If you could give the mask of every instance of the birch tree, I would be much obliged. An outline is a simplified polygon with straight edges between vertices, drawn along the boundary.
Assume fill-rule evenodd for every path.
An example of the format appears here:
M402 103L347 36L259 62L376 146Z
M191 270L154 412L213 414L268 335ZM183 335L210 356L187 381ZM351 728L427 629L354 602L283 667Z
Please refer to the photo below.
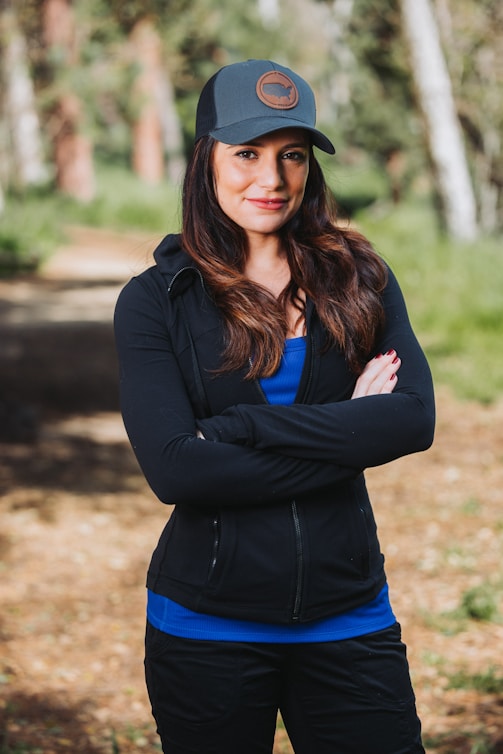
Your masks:
M266 29L271 24L275 25L279 24L280 18L280 12L278 0L257 0L257 7L260 18L263 25Z
M450 78L441 45L437 26L429 0L401 0L403 27L409 46L412 69L420 106L424 117L429 149L433 165L447 232L453 237L463 241L473 240L477 234L476 204L461 131L453 96Z
M47 179L47 171L44 162L40 123L36 107L34 89L29 67L26 41L19 27L13 8L4 0L0 5L0 43L1 57L0 61L2 88L3 129L9 150L2 155L2 177L4 182L14 183L18 189L42 183Z
M493 233L503 227L503 104L502 92L503 72L503 11L497 0L435 0L435 11L444 48L449 50L449 67L454 92L458 103L459 113L468 147L477 197L480 229L486 233Z
M168 72L163 68L160 72L156 95L159 110L164 150L167 162L166 169L168 179L173 183L179 183L185 171L186 165L182 128L176 107L174 88Z
M330 100L334 108L334 117L337 117L339 108L349 106L351 98L351 74L355 64L354 56L348 43L348 30L353 10L354 0L332 0L327 7L328 12L325 30L330 42L330 54L335 64L331 84Z

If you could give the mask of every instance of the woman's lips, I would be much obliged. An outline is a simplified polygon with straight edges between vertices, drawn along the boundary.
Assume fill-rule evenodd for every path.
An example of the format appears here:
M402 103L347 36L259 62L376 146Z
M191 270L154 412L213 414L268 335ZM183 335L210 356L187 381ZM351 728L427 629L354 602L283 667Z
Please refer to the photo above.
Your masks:
M248 201L258 208L268 210L278 210L283 208L287 204L287 200L279 198L249 198Z

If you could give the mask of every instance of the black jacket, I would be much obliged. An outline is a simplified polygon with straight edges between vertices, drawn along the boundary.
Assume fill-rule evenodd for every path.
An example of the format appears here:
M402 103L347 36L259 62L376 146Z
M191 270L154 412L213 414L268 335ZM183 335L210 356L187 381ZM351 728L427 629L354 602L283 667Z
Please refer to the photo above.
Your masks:
M175 507L152 558L147 579L148 587L194 610L246 619L281 623L309 620L349 610L376 597L386 579L373 515L362 470L426 448L433 442L434 402L430 370L412 331L401 292L391 271L383 298L387 325L369 358L394 347L403 361L394 393L349 400L356 380L338 347L323 353L324 332L312 304L308 302L306 360L294 406L269 406L257 381L244 380L244 372L215 376L223 348L222 322L199 272L179 245L179 236L167 236L153 254L157 264L129 282L122 291L116 306L115 328L120 367L121 407L127 432L143 472L159 500ZM195 438L198 426L206 439Z

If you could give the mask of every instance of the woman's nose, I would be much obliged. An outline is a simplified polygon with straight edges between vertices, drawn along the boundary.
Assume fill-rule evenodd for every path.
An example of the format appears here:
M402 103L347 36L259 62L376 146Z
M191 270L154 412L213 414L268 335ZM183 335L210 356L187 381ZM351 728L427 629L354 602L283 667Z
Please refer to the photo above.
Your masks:
M262 188L275 189L283 185L284 181L283 173L281 164L275 159L264 159L260 167L259 178L259 183Z

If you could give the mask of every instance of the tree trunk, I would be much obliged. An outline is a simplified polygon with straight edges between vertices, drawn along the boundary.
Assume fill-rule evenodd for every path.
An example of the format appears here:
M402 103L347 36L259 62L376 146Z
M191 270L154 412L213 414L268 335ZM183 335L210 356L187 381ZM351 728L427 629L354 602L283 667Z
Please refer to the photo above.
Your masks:
M167 73L161 73L157 93L158 110L160 114L160 118L164 148L167 161L167 177L173 183L178 184L184 175L186 165L184 150L183 135L179 117L176 108L175 97L171 80Z
M60 95L54 109L52 125L54 157L56 168L56 182L58 190L84 203L91 200L95 197L95 179L92 142L84 132L84 109L81 101L75 93L66 91ZM42 8L45 45L48 49L57 48L58 58L64 61L65 66L76 66L79 62L75 16L70 0L45 0Z
M91 201L95 195L95 180L91 140L80 132L80 125L82 120L81 103L78 97L68 93L60 98L54 118L59 125L54 143L54 152L56 167L56 178L58 189L62 192L82 202Z
M319 10L321 13L324 35L329 41L330 71L323 84L323 94L319 97L318 108L319 120L329 122L338 118L340 110L349 106L351 101L351 83L353 70L355 66L355 59L348 42L348 29L353 10L354 0L329 0L320 4Z
M14 10L0 6L1 76L3 87L3 108L7 143L10 148L1 161L6 165L4 179L19 188L40 184L47 180L47 171L43 161L43 154L40 124L35 104L35 97L33 83L30 75L26 42L18 25Z
M331 12L331 55L336 63L336 69L333 80L334 90L332 94L332 100L338 107L345 106L350 102L351 96L350 74L354 63L354 57L348 43L348 29L353 11L354 0L333 0Z
M452 237L465 241L473 240L477 235L476 205L460 127L452 92L451 83L441 46L437 26L429 0L401 0L401 8L405 34L409 44L413 73L420 106L424 116L429 147L435 173L438 191L442 205L443 217L448 232Z
M161 120L158 104L162 78L161 51L160 38L151 21L145 18L139 21L132 30L130 40L134 59L140 70L135 80L134 91L137 107L137 113L133 128L133 153L132 158L134 171L141 179L150 184L158 184L164 178L164 162Z
M498 57L498 43L487 34L483 44L472 43L473 53L470 57L470 65L478 80L485 83L480 88L475 101L467 92L468 83L466 73L466 40L463 51L456 44L452 12L448 0L435 0L436 16L438 20L441 38L445 48L450 50L449 64L454 90L464 91L464 108L463 113L465 133L472 134L471 143L474 182L479 208L479 226L484 233L493 233L502 227L502 219L499 215L501 185L494 179L502 145L500 122L501 100L501 53ZM489 29L489 17L486 22Z

